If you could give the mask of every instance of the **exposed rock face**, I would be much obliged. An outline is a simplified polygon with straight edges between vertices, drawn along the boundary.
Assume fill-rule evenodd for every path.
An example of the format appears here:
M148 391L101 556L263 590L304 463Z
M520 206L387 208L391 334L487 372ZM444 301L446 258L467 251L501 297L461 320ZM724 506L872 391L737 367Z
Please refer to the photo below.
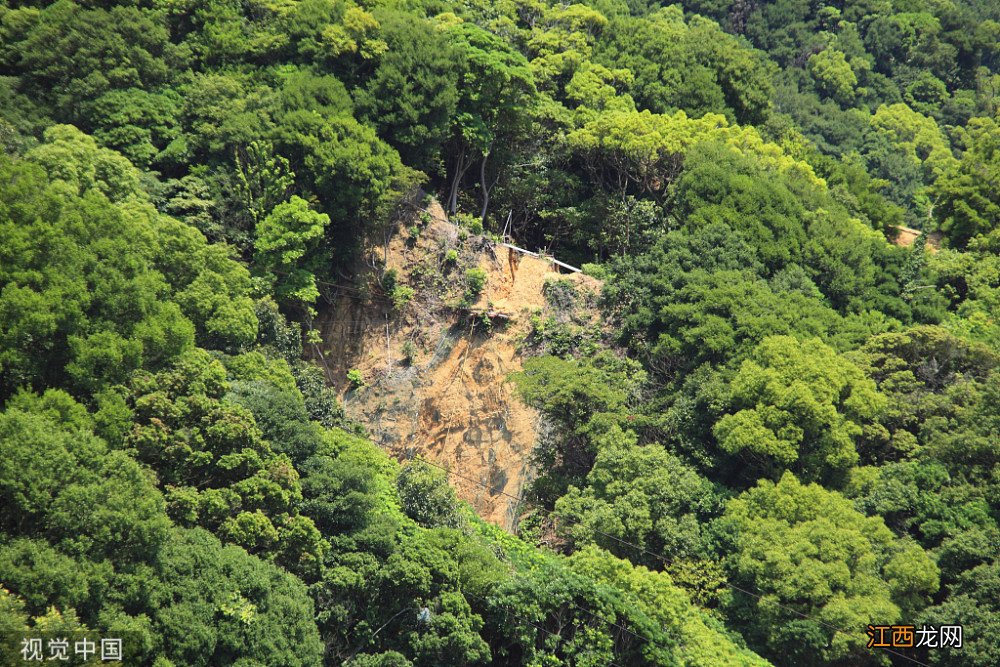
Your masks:
M599 284L584 275L561 276L549 261L520 254L472 236L460 243L460 233L435 202L428 209L431 219L407 232L402 224L387 245L371 252L396 272L396 283L414 288L414 296L402 309L394 308L378 283L381 271L372 270L365 279L334 296L317 318L322 342L310 352L325 365L329 381L340 390L347 415L365 425L373 439L400 459L419 454L456 472L449 478L461 498L471 503L485 519L511 529L519 512L513 497L519 495L530 472L528 465L540 422L539 414L521 401L507 377L522 369L519 343L529 331L531 315L546 309L543 287L547 279L566 278L593 291ZM465 270L477 266L487 274L484 290L472 304L466 294ZM368 385L358 389L348 382L347 372L357 368Z

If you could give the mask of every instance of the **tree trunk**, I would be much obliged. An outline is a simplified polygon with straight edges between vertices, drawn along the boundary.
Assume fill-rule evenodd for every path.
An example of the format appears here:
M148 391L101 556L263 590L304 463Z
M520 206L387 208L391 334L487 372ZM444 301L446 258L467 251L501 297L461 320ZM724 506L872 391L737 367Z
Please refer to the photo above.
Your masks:
M457 210L457 197L461 182L467 170L471 167L472 161L467 159L464 150L459 152L456 160L455 169L451 185L448 201L448 214L453 215Z
M486 180L486 168L489 155L489 149L484 153L480 168L480 185L483 192L483 202L480 216L485 229L486 217L488 210L491 186L488 186Z

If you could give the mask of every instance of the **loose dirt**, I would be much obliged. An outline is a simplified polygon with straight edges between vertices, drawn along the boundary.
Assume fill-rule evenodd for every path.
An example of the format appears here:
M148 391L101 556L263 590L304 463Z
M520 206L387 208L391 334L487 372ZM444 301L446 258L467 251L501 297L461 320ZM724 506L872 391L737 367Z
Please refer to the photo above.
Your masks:
M477 483L452 475L449 479L460 497L473 505L483 518L509 529L515 525L519 511L511 496L518 496L531 475L529 461L539 428L540 414L522 402L507 378L523 368L518 344L529 331L531 315L545 311L544 283L555 278L570 279L584 290L599 290L599 282L581 274L561 275L550 261L521 254L472 235L467 238L447 219L438 203L431 203L422 221L415 215L418 234L409 222L401 223L385 248L372 248L371 253L396 272L397 283L411 286L416 292L404 309L394 309L378 283L381 269L371 269L357 281L332 295L316 319L322 341L311 353L325 366L329 382L339 390L347 415L365 425L374 441L401 459L421 455ZM474 303L463 302L466 269L476 266L487 272L485 288ZM348 381L348 370L358 369L368 386L356 387Z

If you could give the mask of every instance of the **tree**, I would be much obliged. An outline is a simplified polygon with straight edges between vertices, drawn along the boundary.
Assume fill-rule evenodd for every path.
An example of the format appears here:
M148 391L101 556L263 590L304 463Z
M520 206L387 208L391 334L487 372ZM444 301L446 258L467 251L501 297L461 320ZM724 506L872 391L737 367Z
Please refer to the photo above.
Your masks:
M154 215L148 209L144 209L157 229L160 245L156 258L156 267L169 281L176 294L175 298L182 311L195 324L196 340L203 347L238 353L250 346L256 338L258 323L253 301L250 297L251 277L246 267L233 259L232 249L222 244L208 244L200 232L173 219Z
M303 583L280 568L249 555L237 546L224 546L212 535L202 529L186 530L176 529L161 554L158 574L163 583L153 589L159 603L149 611L159 650L177 663L196 666L244 664L248 661L273 667L320 667L323 649L313 618L314 608Z
M357 246L379 216L387 214L387 204L418 181L413 171L403 166L397 153L378 137L374 129L360 123L351 116L339 115L326 118L307 110L296 110L285 115L276 131L278 136L276 143L288 156L296 173L323 202L323 209L333 222L328 228L331 242L335 250L346 253Z
M673 212L683 220L686 227L693 229L711 223L724 222L755 247L766 268L772 271L798 259L806 239L806 210L793 185L780 176L767 178L759 160L721 144L707 143L693 148L686 156L683 172L672 190L674 202Z
M462 524L462 518L458 511L458 502L454 491L448 483L447 474L423 461L415 461L403 467L397 478L397 488L403 512L416 522L427 527L456 527Z
M168 79L170 67L183 65L181 54L171 42L163 16L132 6L116 6L109 9L81 7L70 0L51 4L37 13L17 44L17 69L23 73L25 87L33 94L48 101L64 121L77 122L84 103L114 89L154 87Z
M184 134L165 148L161 157L164 162L182 167L189 162L212 162L230 158L235 151L267 136L272 127L265 90L258 89L248 76L234 71L220 72L210 70L193 75L177 88L184 101L182 119L185 130Z
M941 228L955 247L961 247L978 234L986 234L1000 227L1000 161L1000 127L992 118L979 118L970 120L967 133L964 137L965 149L957 165L943 172L932 190L939 196L940 204L936 212L941 222Z
M570 148L582 157L596 180L621 196L631 192L662 197L668 184L679 174L684 152L693 144L719 135L725 124L724 117L714 114L708 114L698 119L691 119L682 111L670 116L652 114L648 112L608 111L591 120L569 134L567 138Z
M15 395L0 418L4 447L0 492L4 498L3 531L13 535L39 533L60 546L65 552L98 560L113 555L142 559L164 541L167 522L163 512L163 500L153 487L149 478L135 462L120 452L109 453L106 444L93 434L93 422L84 408L61 390L50 390L41 396L25 393Z
M809 57L808 69L821 91L844 105L850 104L855 97L858 80L843 52L833 48L827 48Z
M462 52L455 50L447 40L442 40L429 23L403 14L384 11L376 15L381 26L380 33L388 46L372 76L357 96L359 114L378 127L381 135L398 151L406 164L425 171L433 171L440 146L447 137L459 97L458 82L465 65Z
M201 349L182 356L175 365L156 374L142 373L133 378L130 401L134 423L125 443L138 459L156 470L159 481L165 488L168 514L181 525L206 527L257 554L276 555L286 563L293 563L297 571L308 571L318 565L323 549L310 519L300 518L297 508L303 497L298 474L287 454L276 454L268 441L264 440L251 411L225 398L230 388L225 367ZM271 424L271 414L265 422L273 433L280 435L287 425Z
M954 171L956 161L941 130L935 120L913 110L904 103L879 106L870 119L871 132L864 150L870 168L877 177L888 179L887 192L900 204L910 209L914 224L925 225L933 210L927 194L933 194L932 186L944 174Z
M311 306L319 296L315 273L323 268L324 260L320 252L326 228L331 223L328 215L311 210L308 202L294 195L289 201L276 205L270 213L258 223L255 232L255 257L258 268L274 286L274 294L280 300Z
M678 559L694 559L707 556L707 540L701 527L721 508L721 501L713 485L676 457L657 445L638 446L626 439L619 443L603 442L583 488L572 487L556 502L555 513L557 529L567 538L569 547L575 549L591 544L652 568L663 567L662 556L671 561ZM648 553L637 553L635 547L629 545L637 545Z
M465 173L477 159L481 159L480 184L483 200L481 217L485 217L488 208L491 185L486 182L487 162L494 149L514 143L525 129L529 109L537 95L533 78L526 59L496 36L470 23L461 23L447 29L456 53L461 55L463 67L458 87L458 98L451 125L451 136L445 150L447 160L454 155L454 165L451 169L451 183L447 205L449 213L456 213L458 192Z
M913 544L895 539L879 517L866 517L854 510L848 500L815 484L803 485L789 471L776 484L766 480L729 502L718 525L732 545L726 561L734 584L760 593L760 598L735 591L727 607L730 618L746 629L745 637L765 655L791 657L800 665L820 665L846 659L855 664L879 664L879 657L865 649L866 636L857 630L872 622L891 624L901 617L898 601L912 595L925 596L938 590L938 571L930 557ZM896 578L901 571L909 574L904 580Z
M292 173L287 159L274 153L273 146L269 142L255 142L246 147L243 155L236 153L237 181L241 198L250 221L256 225L272 212L277 205L285 201L294 184L294 173Z
M593 547L589 547L569 557L568 563L575 573L594 581L599 587L608 586L622 596L626 615L618 624L644 633L645 641L631 640L628 635L619 637L618 642L640 654L634 660L656 664L670 664L677 660L694 667L717 665L730 665L744 667L763 667L769 663L745 648L742 639L733 635L707 613L690 602L688 595L668 574L637 566ZM651 627L644 624L647 619L652 622Z
M944 602L924 610L916 622L929 625L956 624L968 625L961 649L948 648L937 651L928 651L927 662L933 665L955 665L959 667L977 667L991 664L1000 658L1000 653L991 638L996 631L1000 630L1000 612L996 604L1000 579L1000 561L995 560L990 563L981 565L963 574L959 582L950 587L949 594Z
M985 344L973 342L955 335L942 327L925 325L898 332L885 333L871 338L852 358L878 385L880 393L886 396L887 406L882 421L892 434L888 444L890 451L883 453L884 457L908 456L925 443L928 432L922 426L939 417L954 419L958 393L962 386L974 385L984 380L1000 363L997 353ZM868 457L876 453L869 450Z
M0 336L0 376L4 376L4 395L27 383L38 388L73 385L89 391L109 382L121 382L130 371L144 364L155 366L193 345L193 326L180 312L177 304L161 297L171 290L153 262L159 248L155 225L123 204L112 203L98 188L113 174L85 158L74 162L65 141L55 133L50 136L54 142L37 147L38 157L46 166L58 164L65 179L52 180L33 161L0 162L3 180L12 186L3 190L0 217L0 310L6 324ZM72 145L86 154L94 143L88 138Z
M95 138L105 146L119 152L137 166L146 167L156 161L162 151L181 134L179 116L181 101L175 90L169 89L161 93L152 93L140 88L132 88L125 90L112 90L100 96L88 107L87 116Z
M568 483L582 484L583 478L592 467L600 439L620 433L619 424L626 422L628 406L634 402L645 376L641 370L627 363L623 364L609 355L597 357L594 361L565 360L552 356L536 357L525 362L523 371L513 376L512 380L526 402L542 411L555 427L550 436L542 442L535 454L541 470L547 471L535 483L535 493L544 498L554 499L564 493Z
M45 130L44 143L27 153L27 158L45 169L52 181L62 181L72 188L81 196L91 189L98 190L115 203L142 196L139 180L139 173L125 157L111 150L100 147L94 139L71 125L54 125Z
M669 113L679 109L696 118L708 113L722 114L740 123L759 123L766 118L773 89L773 66L761 54L738 39L722 31L718 25L699 16L691 16L687 21L678 6L663 8L643 16L615 16L596 47L595 60L610 67L627 68L634 76L634 85L627 87L641 107L657 113Z
M766 338L757 346L749 359L743 362L730 384L727 413L716 422L713 431L721 448L731 454L744 453L752 461L775 474L783 469L791 468L806 480L834 480L859 461L858 446L868 440L877 440L888 435L878 422L887 401L862 371L817 339L801 341L785 336Z

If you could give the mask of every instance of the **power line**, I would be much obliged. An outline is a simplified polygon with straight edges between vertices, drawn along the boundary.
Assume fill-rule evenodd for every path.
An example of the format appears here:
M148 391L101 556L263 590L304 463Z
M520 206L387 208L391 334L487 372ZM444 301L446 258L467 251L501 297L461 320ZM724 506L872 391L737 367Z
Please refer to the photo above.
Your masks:
M661 554L652 552L639 545L601 531L594 528L595 533L624 545L631 547L640 553L654 558L663 562L666 567L671 565L670 560ZM766 602L837 632L851 634L847 630L833 625L779 602L770 600ZM462 475L421 456L420 460L447 473L474 484L481 486L492 493L493 489L485 483L470 477ZM516 496L500 489L499 494L510 498L551 516L553 511L528 500L521 496ZM727 581L723 585L733 590L763 601L764 595L752 592ZM912 657L888 648L882 647L885 652L907 660L922 667L931 667Z
M470 596L480 600L489 606L497 606L502 607L516 617L537 630L560 640L564 640L562 636L534 623L526 617L514 612L512 606L496 601L492 601L475 594L468 591L463 591L464 595ZM365 644L371 644L376 636L394 620L407 611L415 611L413 605L406 605L391 617L364 641L358 645L349 655L347 661L356 656L365 646ZM611 661L608 664L614 667L624 667L618 663ZM578 630L583 626L574 623L569 625Z
M394 620L407 611L413 611L412 605L407 605L401 609L378 628L375 632L370 635L366 641L359 644L348 656L345 662L350 660L357 655L366 644L371 644L374 640L374 638Z
M463 591L463 594L476 598L491 606L500 606L512 612L512 615L536 629L560 640L564 640L561 635L552 632L543 627L537 625L523 616L514 612L512 607L503 603L492 601L470 592ZM614 667L624 667L618 663L611 661L608 664ZM579 629L583 626L578 624L571 624L572 628Z

